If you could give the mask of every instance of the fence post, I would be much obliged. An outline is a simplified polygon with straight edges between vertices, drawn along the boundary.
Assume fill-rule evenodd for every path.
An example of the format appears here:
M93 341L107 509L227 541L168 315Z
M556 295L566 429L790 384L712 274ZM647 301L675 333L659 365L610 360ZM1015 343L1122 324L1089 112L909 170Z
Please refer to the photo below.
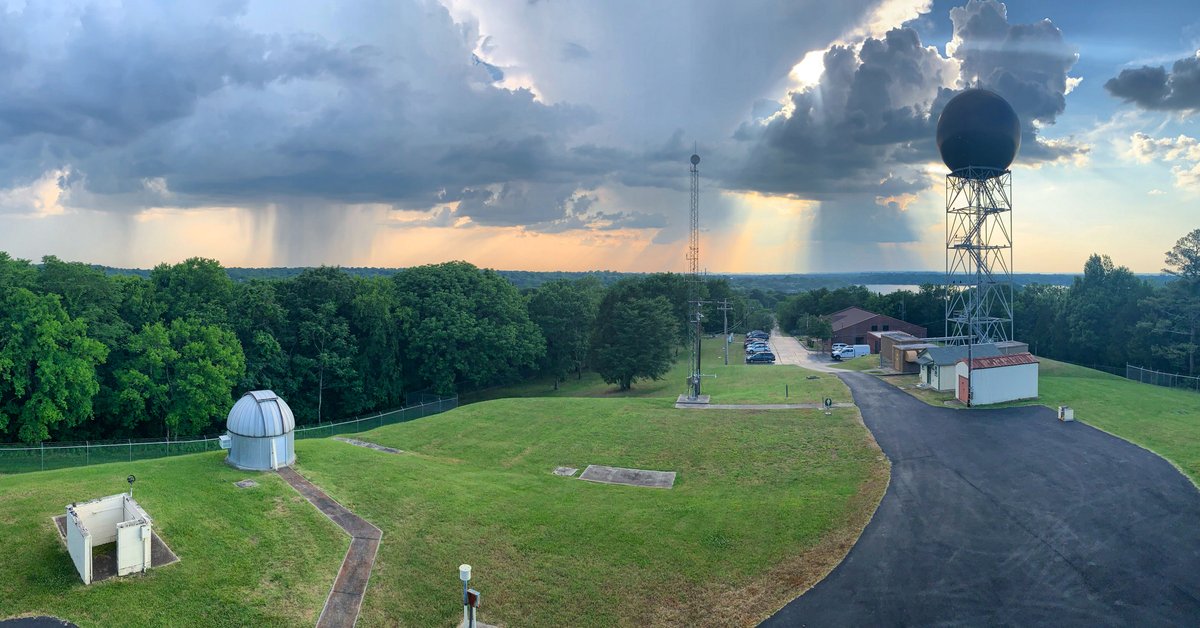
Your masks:
M127 438L128 444L129 461L132 462L132 445L131 438L129 438L128 440Z
M88 466L90 463L90 441L85 441L85 466Z
M41 448L41 470L45 471L44 462L44 442L43 440L40 444Z

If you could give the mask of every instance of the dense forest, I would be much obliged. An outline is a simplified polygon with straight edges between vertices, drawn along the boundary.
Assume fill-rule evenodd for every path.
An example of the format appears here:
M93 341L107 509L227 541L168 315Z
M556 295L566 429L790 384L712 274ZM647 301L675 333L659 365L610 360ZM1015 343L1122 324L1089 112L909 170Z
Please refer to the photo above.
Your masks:
M142 273L108 273L93 266L46 257L38 264L0 256L0 442L192 436L218 432L236 394L255 389L274 389L290 403L300 424L327 422L402 405L407 393L426 391L446 394L483 388L537 375L553 376L556 382L590 368L621 387L664 374L686 332L688 278L675 274L635 275L608 282L601 276L551 280L524 292L496 272L456 262L364 275L330 267L304 269L285 278L237 280L215 260L195 258ZM725 324L715 302L728 300L730 329L771 326L772 295L734 292L726 279L707 279L700 288L707 303L704 327L714 334Z
M1180 239L1164 258L1167 281L1152 281L1114 263L1107 255L1092 255L1069 286L1031 284L1014 288L1014 338L1028 343L1035 354L1123 374L1126 363L1187 375L1200 375L1196 360L1200 327L1200 229ZM795 294L777 303L777 318L782 328L797 333L828 337L829 325L823 316L852 305L903 319L927 328L932 335L944 334L944 287L925 283L916 291L903 290L885 294L875 294L861 286L829 290L824 288Z

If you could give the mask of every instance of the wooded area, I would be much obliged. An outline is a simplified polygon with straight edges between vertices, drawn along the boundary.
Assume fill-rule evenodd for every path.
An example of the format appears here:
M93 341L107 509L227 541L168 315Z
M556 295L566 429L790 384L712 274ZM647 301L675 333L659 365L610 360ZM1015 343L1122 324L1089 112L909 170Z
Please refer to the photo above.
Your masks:
M537 375L552 375L558 380L591 368L621 387L664 374L685 334L687 280L683 275L661 274L625 277L606 287L599 277L551 281L524 293L496 272L458 261L363 277L332 267L310 268L286 279L235 281L216 260L197 258L155 268L146 275L109 274L89 265L46 257L37 265L0 253L0 441L87 440L141 437L187 437L218 432L234 398L246 390L273 389L290 402L300 424L316 424L401 405L407 392L427 391L445 394L487 387ZM730 325L771 325L769 309L733 291L725 279L709 279L703 284L706 299L730 299ZM719 333L723 319L710 304L705 329Z

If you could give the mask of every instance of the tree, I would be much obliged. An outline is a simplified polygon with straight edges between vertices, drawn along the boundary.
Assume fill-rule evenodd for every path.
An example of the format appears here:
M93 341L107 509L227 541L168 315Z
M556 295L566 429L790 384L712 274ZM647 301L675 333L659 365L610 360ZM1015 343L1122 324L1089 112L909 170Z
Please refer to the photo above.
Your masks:
M1134 275L1128 268L1115 266L1110 257L1093 254L1085 264L1083 277L1076 277L1068 292L1065 313L1065 322L1069 333L1070 345L1066 352L1067 359L1094 365L1115 366L1125 364L1138 323L1142 320L1141 301L1153 292L1148 284Z
M546 341L546 349L542 370L553 375L555 389L571 370L580 375L588 350L592 328L598 305L597 293L581 283L564 280L556 280L544 284L530 295L527 304L530 318L540 329Z
M404 318L403 333L406 361L419 382L440 394L453 393L461 383L476 388L510 379L522 369L532 369L545 352L545 342L539 329L530 319L521 295L513 285L494 271L481 270L465 261L409 268L393 276L399 306L411 312Z
M617 383L621 390L628 390L639 379L660 379L671 368L673 343L663 341L677 324L671 304L663 297L635 297L631 299L614 299L610 293L600 305L595 333L592 340L593 351L592 364L606 383Z
M222 323L228 320L228 310L234 291L234 285L225 270L217 260L195 257L173 265L161 264L152 270L150 280L160 301L165 307L166 323L183 318L191 318L208 323Z
M99 389L95 367L104 361L107 354L103 344L86 336L86 323L70 318L55 295L38 295L25 287L7 288L0 296L0 432L14 435L23 442L34 443L50 438L51 430L78 425L93 416L92 399Z
M146 326L131 338L132 358L128 367L117 373L117 379L122 384L121 404L131 423L160 421L165 435L195 436L203 433L227 413L232 403L232 389L245 370L245 359L239 342L233 332L223 327L188 318L174 321L167 325L155 323Z
M287 358L279 341L283 329L287 323L287 313L279 302L274 283L260 280L252 280L236 285L235 294L230 307L230 321L242 347L246 362L245 372L236 385L241 390L288 390L289 373L287 367Z
M1148 331L1154 340L1152 350L1155 356L1165 360L1170 370L1185 370L1190 377L1196 374L1196 353L1200 347L1198 335L1200 331L1200 228L1180 238L1174 247L1166 253L1164 272L1177 278L1143 303L1147 311L1142 327Z

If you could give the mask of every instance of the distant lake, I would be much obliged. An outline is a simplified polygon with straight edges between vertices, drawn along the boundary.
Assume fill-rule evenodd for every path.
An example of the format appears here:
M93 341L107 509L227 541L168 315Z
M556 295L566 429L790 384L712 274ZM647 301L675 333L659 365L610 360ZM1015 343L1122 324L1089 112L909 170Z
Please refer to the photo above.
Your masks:
M864 286L870 291L875 293L888 294L899 291L904 290L915 292L919 291L919 285L901 284L868 284Z

